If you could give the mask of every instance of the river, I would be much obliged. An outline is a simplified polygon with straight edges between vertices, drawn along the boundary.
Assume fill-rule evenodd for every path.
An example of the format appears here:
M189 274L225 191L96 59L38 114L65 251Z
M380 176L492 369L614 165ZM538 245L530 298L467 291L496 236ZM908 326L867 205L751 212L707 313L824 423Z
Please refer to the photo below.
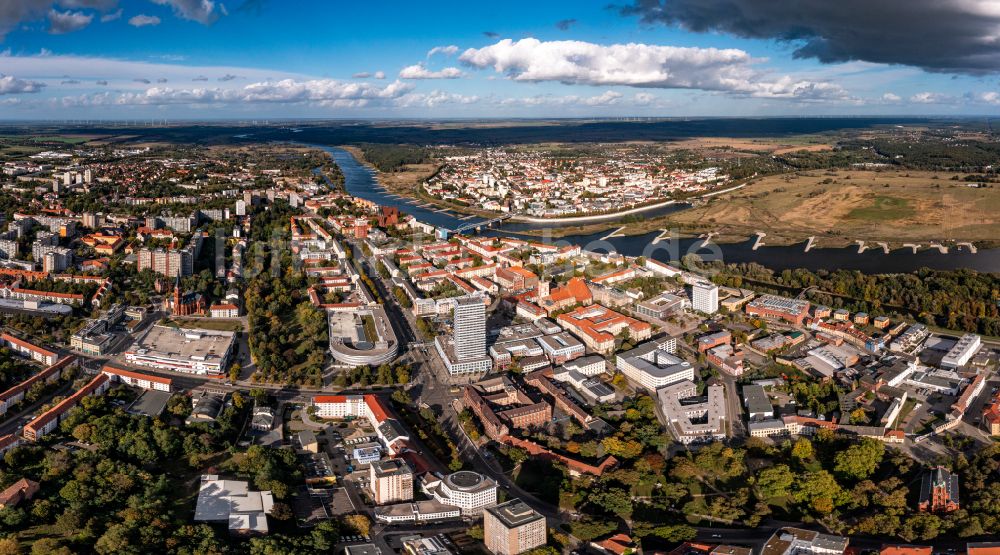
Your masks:
M569 236L551 240L543 237L543 241L577 244L590 251L616 252L629 256L645 256L666 262L677 261L686 254L698 254L707 259L720 259L728 263L755 262L777 271L794 268L821 269L848 269L871 273L910 272L924 267L944 270L966 268L987 272L1000 272L1000 249L979 249L976 254L954 248L946 255L935 249L924 249L914 253L909 249L896 249L885 255L881 248L870 248L860 255L856 247L834 248L814 248L804 253L804 244L785 246L763 246L754 251L752 239L739 243L714 243L704 246L702 239L676 237L653 244L659 231L642 235L601 239L617 226L612 215L609 219L609 230L587 235ZM358 162L349 152L339 148L314 145L330 154L343 172L347 193L387 206L394 206L427 224L453 229L465 224L484 220L478 217L469 217L388 192L376 181L376 171ZM535 223L505 222L498 228L484 230L481 234L491 236L518 236L518 232L551 229L551 224ZM687 209L687 204L675 204L643 212L643 217L655 217ZM535 241L539 237L521 236Z

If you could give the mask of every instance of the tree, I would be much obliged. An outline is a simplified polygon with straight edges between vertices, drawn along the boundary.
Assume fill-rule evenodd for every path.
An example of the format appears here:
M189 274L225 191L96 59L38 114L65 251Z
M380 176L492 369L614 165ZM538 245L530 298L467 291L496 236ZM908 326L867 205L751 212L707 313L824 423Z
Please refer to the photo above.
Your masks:
M763 470L758 473L756 484L758 494L763 501L788 495L795 480L795 476L787 465L780 464Z
M51 538L41 538L36 540L32 546L31 555L72 555L72 551L67 547L62 545L57 539Z
M813 472L808 472L799 479L792 490L793 499L797 502L806 506L814 512L827 515L844 502L844 492L832 474L824 470Z
M811 441L805 438L798 438L794 444L792 450L791 455L801 463L812 460L814 456L814 449Z
M0 539L0 555L17 555L21 554L21 549L18 540L13 535Z
M862 438L862 440L837 453L834 458L835 464L835 472L849 478L858 479L868 478L876 469L881 462L884 455L885 447L882 442L871 438Z
M482 525L477 524L467 529L466 533L470 538L482 541L484 538L484 531Z
M366 536L370 535L371 523L367 516L359 514L353 514L345 517L344 521L348 526L359 534Z
M572 535L584 541L589 541L605 535L616 529L616 525L609 520L599 520L588 518L584 518L570 523L570 531Z
M235 362L230 366L228 375L230 381L235 382L239 380L242 369L242 366L237 362Z
M412 398L406 390L400 389L396 389L393 393L391 397L393 401L403 406L412 406L413 402Z
M277 520L282 521L291 519L294 515L294 514L288 504L281 502L277 502L273 504L271 512L269 514Z
M614 436L603 439L602 444L607 454L623 459L632 459L637 457L643 453L643 445L634 440L628 439L624 440Z

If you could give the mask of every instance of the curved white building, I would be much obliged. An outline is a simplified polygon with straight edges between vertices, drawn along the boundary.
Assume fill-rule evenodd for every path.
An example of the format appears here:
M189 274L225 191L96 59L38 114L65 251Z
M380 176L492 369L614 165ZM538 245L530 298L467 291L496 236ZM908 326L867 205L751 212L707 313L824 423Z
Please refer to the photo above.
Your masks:
M480 516L485 508L495 506L497 502L497 485L494 480L478 473L470 471L459 471L448 475L442 479L429 475L425 479L422 487L425 493L429 495L442 504L454 506L460 509L463 516Z
M399 343L383 307L377 306L360 307L348 312L330 311L328 316L330 353L338 363L352 366L367 365L375 366L390 362L396 358L399 350Z

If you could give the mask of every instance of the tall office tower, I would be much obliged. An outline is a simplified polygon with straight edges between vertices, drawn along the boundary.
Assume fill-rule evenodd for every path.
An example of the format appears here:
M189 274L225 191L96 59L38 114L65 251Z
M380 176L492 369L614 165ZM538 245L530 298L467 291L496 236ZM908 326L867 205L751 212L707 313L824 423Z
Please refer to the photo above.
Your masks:
M718 294L719 290L718 286L706 281L700 281L692 284L692 308L696 311L708 314L715 314L718 310Z
M438 335L435 339L436 348L451 375L487 372L492 368L493 361L486 351L486 313L483 297L467 296L454 299L453 333L451 337Z
M454 350L457 361L463 361L486 356L486 322L485 307L482 299L475 297L461 297L455 300L454 317Z

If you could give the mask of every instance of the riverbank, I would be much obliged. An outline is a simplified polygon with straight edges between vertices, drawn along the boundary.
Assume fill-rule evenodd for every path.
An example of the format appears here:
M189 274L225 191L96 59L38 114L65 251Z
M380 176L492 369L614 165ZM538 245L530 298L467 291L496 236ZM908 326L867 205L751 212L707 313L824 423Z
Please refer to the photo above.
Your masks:
M769 233L760 249L753 249L752 230L746 233L716 233L723 230L717 224L707 228L713 233L710 247L706 249L700 236L706 228L690 225L676 225L667 214L657 214L641 222L625 225L628 235L606 238L610 229L623 226L612 223L552 226L537 224L504 222L499 228L484 229L479 233L484 236L523 236L540 240L561 240L593 250L611 250L627 256L643 256L667 262L677 262L687 254L707 254L730 263L756 263L777 271L799 268L814 270L849 269L871 274L910 272L923 268L946 270L968 268L983 272L1000 272L1000 250L979 249L977 254L951 248L947 255L928 247L927 241L916 254L909 249L900 249L898 242L891 242L891 253L885 254L873 243L862 253L858 253L858 246L846 238L835 242L843 247L834 246L835 240L825 235L817 235L817 243L809 252L805 251L807 233L797 238ZM400 210L432 226L453 229L473 220L406 197L388 193L376 180L374 172L345 149L318 145L309 145L329 153L345 175L345 188L349 194L386 206L398 206ZM667 237L655 242L662 229L675 229L678 237L676 241ZM673 212L684 216L692 210L686 209ZM599 230L591 233L580 233L581 228ZM676 207L667 207L659 210L669 210Z
M465 205L450 202L435 198L423 191L421 184L436 173L442 166L435 164L427 164L405 165L402 171L386 173L379 170L365 158L363 151L355 146L346 145L338 147L349 153L359 163L376 173L376 180L385 190L388 194L401 196L422 205L430 204L438 209L451 211L463 215L487 218L496 217L495 213L483 210L476 210Z

